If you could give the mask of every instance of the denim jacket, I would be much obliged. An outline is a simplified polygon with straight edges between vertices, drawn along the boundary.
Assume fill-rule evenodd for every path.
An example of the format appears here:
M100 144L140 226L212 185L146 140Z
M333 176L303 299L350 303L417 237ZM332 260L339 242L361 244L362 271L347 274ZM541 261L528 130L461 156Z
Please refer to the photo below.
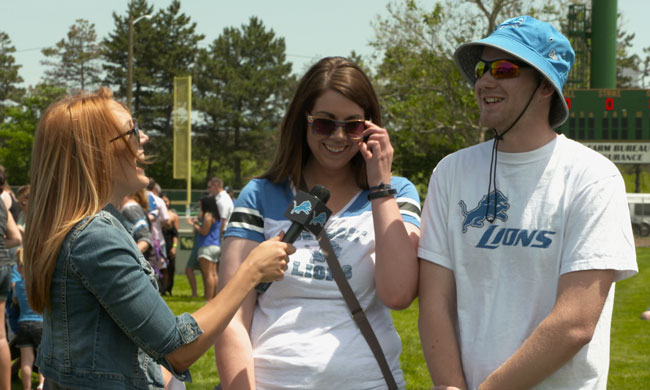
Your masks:
M164 384L160 368L156 362L163 365L180 380L191 381L189 370L182 373L175 373L165 356L179 347L196 339L203 332L188 312L176 317L159 294L152 270L140 252L130 233L131 226L110 203L98 213L81 221L67 235L60 250L52 277L50 292L50 308L45 310L42 341L38 351L36 363L45 377L68 389L164 389Z

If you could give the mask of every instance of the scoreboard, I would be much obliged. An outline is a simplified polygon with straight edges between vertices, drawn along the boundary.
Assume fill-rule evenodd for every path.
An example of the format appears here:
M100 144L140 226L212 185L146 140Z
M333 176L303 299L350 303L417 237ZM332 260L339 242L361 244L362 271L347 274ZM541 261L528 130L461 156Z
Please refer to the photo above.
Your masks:
M566 100L570 113L568 120L560 127L555 130L570 138L581 142L605 155L616 163L650 163L650 90L642 89L575 89L564 91Z

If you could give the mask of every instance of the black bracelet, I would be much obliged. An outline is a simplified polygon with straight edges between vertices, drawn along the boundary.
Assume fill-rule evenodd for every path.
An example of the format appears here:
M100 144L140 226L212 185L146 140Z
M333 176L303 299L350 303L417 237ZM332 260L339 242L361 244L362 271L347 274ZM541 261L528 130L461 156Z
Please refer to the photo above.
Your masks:
M373 192L368 195L368 200L372 201L371 200L383 197L392 196L393 196L397 193L396 189L389 188L389 189L377 191Z
M391 189L391 188L390 184L386 184L382 182L377 186L375 186L369 187L369 191L372 192Z

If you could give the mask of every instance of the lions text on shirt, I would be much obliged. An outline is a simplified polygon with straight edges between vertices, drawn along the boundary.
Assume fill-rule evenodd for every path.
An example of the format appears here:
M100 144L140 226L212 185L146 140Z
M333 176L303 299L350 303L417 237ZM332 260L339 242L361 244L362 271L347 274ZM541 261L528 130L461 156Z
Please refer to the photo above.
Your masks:
M418 253L420 258L436 263L453 271L456 282L459 339L463 368L468 387L474 389L516 351L537 326L550 312L555 302L559 277L568 272L596 269L615 269L615 282L638 272L624 184L616 167L601 155L561 135L541 148L527 153L498 153L496 176L497 191L488 195L488 169L493 142L487 142L459 151L444 158L435 169L431 178L422 216L422 236ZM612 286L591 342L558 371L539 384L536 389L606 389L609 357L609 338L614 291ZM487 222L486 214L494 215L494 223Z

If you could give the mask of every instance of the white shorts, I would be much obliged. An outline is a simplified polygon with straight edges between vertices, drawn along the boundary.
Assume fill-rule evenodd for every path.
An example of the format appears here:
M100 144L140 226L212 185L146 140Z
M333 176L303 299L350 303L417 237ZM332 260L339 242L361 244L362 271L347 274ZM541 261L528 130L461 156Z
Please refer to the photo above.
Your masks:
M219 263L221 251L220 246L214 245L210 245L206 246L199 247L197 256L199 260L203 258L211 262L215 263Z

